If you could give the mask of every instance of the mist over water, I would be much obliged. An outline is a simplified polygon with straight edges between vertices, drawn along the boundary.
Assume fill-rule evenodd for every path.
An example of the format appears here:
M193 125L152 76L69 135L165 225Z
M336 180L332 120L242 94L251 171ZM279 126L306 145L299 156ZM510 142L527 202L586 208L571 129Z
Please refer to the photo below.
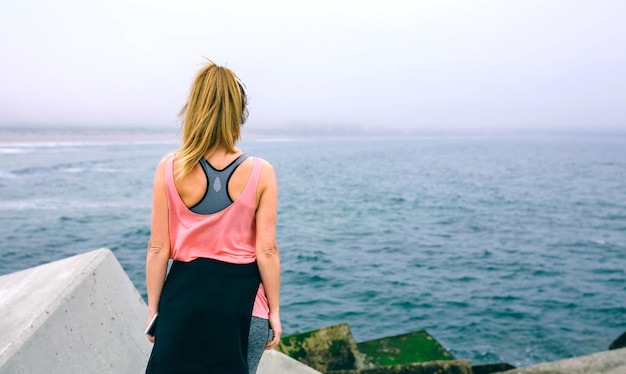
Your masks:
M357 342L425 328L456 356L478 363L506 361L518 366L603 351L626 327L626 138L593 137L509 138L436 138L247 140L240 145L247 153L265 158L275 166L279 181L279 220L277 233L282 256L282 313L286 335L348 321ZM145 295L144 260L149 233L152 178L157 162L177 145L173 142L79 142L46 144L1 143L0 153L0 275L101 247L111 248L138 289Z

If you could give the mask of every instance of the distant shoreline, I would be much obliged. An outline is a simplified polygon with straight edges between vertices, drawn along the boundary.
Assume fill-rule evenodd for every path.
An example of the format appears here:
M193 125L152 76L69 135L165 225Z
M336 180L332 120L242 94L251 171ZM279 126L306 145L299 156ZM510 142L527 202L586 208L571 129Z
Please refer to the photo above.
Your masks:
M112 128L105 129L101 128L71 128L0 128L0 143L20 143L63 142L100 142L123 141L133 142L138 141L154 141L177 142L179 137L178 133L176 129Z
M509 130L505 131L483 130L459 130L453 131L384 129L363 130L351 131L344 129L340 131L334 131L322 128L316 131L310 128L288 128L284 129L270 128L249 128L244 126L242 133L242 140L284 140L337 139L393 139L416 138L448 138L479 139L502 138L527 138L531 139L542 138L607 138L626 139L626 131L593 131L573 130L565 131ZM166 142L179 143L181 134L178 127L157 127L153 128L143 127L112 127L108 128L96 127L4 127L0 126L0 143L33 143L56 142L92 142L96 143L105 142Z

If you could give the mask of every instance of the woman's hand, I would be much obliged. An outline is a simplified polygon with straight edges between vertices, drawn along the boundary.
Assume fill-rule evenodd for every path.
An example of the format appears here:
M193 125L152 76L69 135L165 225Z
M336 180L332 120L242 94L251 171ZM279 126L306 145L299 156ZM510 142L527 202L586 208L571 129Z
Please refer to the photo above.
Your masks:
M270 327L273 332L272 340L268 342L265 348L267 350L274 348L279 342L282 334L282 329L281 325L280 316L278 312L273 313L271 311L269 314L269 321Z

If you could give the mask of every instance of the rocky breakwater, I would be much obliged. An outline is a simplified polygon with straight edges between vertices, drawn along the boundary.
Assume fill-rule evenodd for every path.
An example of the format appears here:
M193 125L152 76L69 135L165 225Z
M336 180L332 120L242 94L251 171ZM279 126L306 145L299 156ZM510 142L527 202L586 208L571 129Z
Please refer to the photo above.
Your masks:
M323 373L332 374L490 374L494 373L509 374L626 374L626 348L622 348L626 343L626 332L611 344L611 350L575 358L521 368L517 368L507 363L495 363L472 366L470 361L456 358L430 335L425 331L420 331L358 343L354 340L348 325L346 323L284 337L276 349L305 364Z
M284 337L278 346L278 350L292 357L321 372L329 374L432 374L439 373L462 374L472 374L472 369L469 361L456 359L430 335L423 331L371 341L356 343L347 324L340 324L321 329Z

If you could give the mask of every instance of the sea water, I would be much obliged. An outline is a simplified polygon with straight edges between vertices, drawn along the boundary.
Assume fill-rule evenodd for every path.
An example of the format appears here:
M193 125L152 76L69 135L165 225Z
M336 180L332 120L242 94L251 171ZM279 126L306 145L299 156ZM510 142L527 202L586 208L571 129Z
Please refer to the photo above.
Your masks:
M287 139L244 140L240 145L247 153L265 158L275 166L279 183L279 214L277 232L282 262L281 314L285 334L301 332L347 321L357 342L425 329L457 357L480 363L504 361L521 366L602 351L626 329L626 138L591 137L501 138L431 138ZM145 251L150 232L151 188L156 165L163 156L178 146L174 141L133 141L0 143L0 275L102 247L111 248L140 292L145 296Z

